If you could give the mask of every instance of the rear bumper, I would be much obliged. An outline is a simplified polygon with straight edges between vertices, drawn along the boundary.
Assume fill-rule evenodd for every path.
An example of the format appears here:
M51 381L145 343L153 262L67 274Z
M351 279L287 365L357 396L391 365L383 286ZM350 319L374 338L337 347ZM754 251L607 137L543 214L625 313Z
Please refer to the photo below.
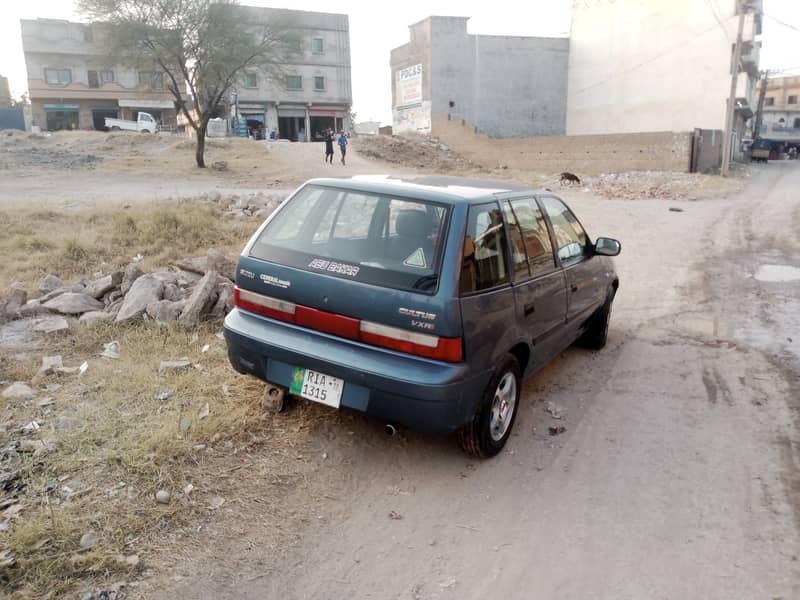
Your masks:
M284 387L290 387L294 366L302 366L343 379L345 383L340 406L419 431L432 432L449 432L471 420L491 373L472 374L466 363L451 364L418 357L371 346L273 320L235 309L225 319L224 328L230 362L235 370Z

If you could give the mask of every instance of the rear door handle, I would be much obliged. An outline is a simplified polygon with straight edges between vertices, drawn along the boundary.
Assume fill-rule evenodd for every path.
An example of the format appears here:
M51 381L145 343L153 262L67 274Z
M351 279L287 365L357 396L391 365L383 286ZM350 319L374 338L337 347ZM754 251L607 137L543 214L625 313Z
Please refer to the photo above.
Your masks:
M570 288L571 292L576 292L578 289L578 285L576 284L572 284Z
M533 302L526 304L524 306L524 316L527 316L526 317L535 312L535 305Z

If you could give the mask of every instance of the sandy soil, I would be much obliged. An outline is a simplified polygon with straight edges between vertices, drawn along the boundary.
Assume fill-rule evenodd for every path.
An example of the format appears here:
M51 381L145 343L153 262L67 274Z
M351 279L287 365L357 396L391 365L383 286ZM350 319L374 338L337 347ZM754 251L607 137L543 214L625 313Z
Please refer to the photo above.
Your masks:
M315 435L330 491L292 549L277 554L261 546L257 514L241 521L237 539L212 539L212 549L180 563L166 588L146 592L154 598L606 598L610 599L673 598L800 598L800 486L797 417L800 400L800 335L796 334L800 281L762 282L752 277L761 264L800 265L800 204L792 192L800 182L799 165L788 163L760 167L745 192L734 197L683 204L684 212L670 212L662 201L603 201L576 191L565 194L591 233L621 238L624 252L617 261L621 280L608 348L598 353L570 349L526 383L516 430L504 454L482 463L463 458L451 438L403 433L391 439L380 433L380 423L333 412ZM544 399L565 407L567 418L557 423L544 411ZM546 433L549 424L565 424L567 433L553 438Z

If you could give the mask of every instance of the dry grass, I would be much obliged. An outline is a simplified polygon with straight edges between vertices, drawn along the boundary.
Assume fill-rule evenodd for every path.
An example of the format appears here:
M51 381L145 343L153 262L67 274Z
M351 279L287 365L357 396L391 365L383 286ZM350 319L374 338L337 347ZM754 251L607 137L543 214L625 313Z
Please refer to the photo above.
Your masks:
M220 475L241 467L245 451L257 449L262 469L285 484L301 477L293 448L303 444L307 429L298 425L290 443L259 407L263 388L256 380L235 374L228 365L223 341L215 336L216 328L208 327L192 332L175 329L156 329L142 324L124 328L108 325L62 338L46 350L63 356L66 365L77 365L88 359L89 367L85 375L53 377L44 382L61 384L52 407L37 408L37 400L4 405L4 416L17 427L35 419L42 428L27 437L58 438L58 449L41 457L20 453L18 467L27 486L20 501L24 508L5 535L4 546L14 552L17 565L0 573L19 598L59 598L83 585L99 586L113 580L135 577L170 535L190 529L193 522L209 517L208 498L221 493L231 498ZM186 371L158 374L159 360L188 356L194 365ZM121 358L115 361L98 357L102 344L113 338L120 342ZM97 536L97 544L89 551L80 551L80 537L89 530ZM70 430L57 428L58 419L71 416L86 426ZM163 488L173 495L169 505L155 503L154 493ZM119 563L115 556L137 555L142 563L135 567ZM16 374L30 376L35 366L32 360ZM260 504L260 519L268 519L274 511ZM156 397L166 389L174 393L167 401ZM301 410L292 420L301 426L305 416ZM200 411L208 403L209 415L201 420ZM189 494L182 493L188 483L196 488ZM171 540L172 550L180 546Z
M144 255L144 269L151 269L166 266L176 259L206 252L208 248L215 247L234 256L258 225L253 222L222 219L220 207L209 204L181 203L156 204L139 204L126 208L119 206L55 210L47 208L4 207L0 212L0 283L0 290L4 290L14 281L26 282L32 290L36 281L46 273L54 273L67 280L91 275L98 271L108 272L129 263L134 255Z
M139 325L121 327L106 323L93 329L78 328L66 336L43 339L25 348L0 348L0 380L32 381L43 355L61 354L66 366L79 366L85 359L90 366L84 375L53 376L40 383L57 383L63 387L26 402L0 400L0 447L7 448L20 439L58 439L57 449L45 455L0 452L0 468L18 470L26 486L20 497L21 512L0 535L0 549L14 552L16 565L0 570L0 585L19 598L59 598L81 589L98 589L112 581L137 579L168 543L170 554L179 553L183 546L176 536L191 537L197 525L224 515L208 510L209 497L234 493L244 502L253 494L226 478L244 465L258 464L260 481L273 481L269 491L275 498L252 498L261 522L270 523L265 537L290 537L292 525L303 513L294 505L295 514L281 514L280 496L305 485L307 464L294 455L306 442L308 418L314 418L314 408L294 411L292 432L274 428L259 406L263 387L256 379L236 375L228 363L224 341L215 336L221 326L209 324L194 331ZM185 203L57 210L34 207L6 207L0 213L0 287L20 280L33 289L40 276L51 271L68 280L123 266L141 252L146 271L167 265L176 258L203 254L212 246L235 256L258 222L222 218L217 205ZM190 358L194 365L188 371L158 374L160 359ZM118 340L122 352L119 360L99 358L103 343ZM94 531L98 543L89 551L79 551L81 535ZM169 505L155 503L154 492L166 488L174 497ZM118 562L117 556L137 555L141 561L137 567ZM75 418L83 426L71 430L58 426L64 418ZM33 420L41 425L37 432L22 432L22 427ZM40 407L37 403L49 394L55 399L51 406ZM164 389L174 393L167 401L156 399ZM190 495L182 494L187 484L195 486ZM209 417L198 417L208 403Z

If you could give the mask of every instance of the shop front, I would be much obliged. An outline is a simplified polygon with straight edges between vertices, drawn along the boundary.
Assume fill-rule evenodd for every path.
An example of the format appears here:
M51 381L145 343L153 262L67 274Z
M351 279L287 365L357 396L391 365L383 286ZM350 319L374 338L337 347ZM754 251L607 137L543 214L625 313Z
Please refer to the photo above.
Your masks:
M291 141L307 141L305 121L306 117L306 109L302 108L286 108L281 105L278 109L278 134L280 139L287 139Z
M335 132L343 131L344 127L344 111L317 109L309 109L310 123L310 128L313 141L323 141L325 132L329 129Z
M71 104L55 103L53 104L43 104L42 107L46 115L46 131L75 130L79 129L79 116L80 104Z

